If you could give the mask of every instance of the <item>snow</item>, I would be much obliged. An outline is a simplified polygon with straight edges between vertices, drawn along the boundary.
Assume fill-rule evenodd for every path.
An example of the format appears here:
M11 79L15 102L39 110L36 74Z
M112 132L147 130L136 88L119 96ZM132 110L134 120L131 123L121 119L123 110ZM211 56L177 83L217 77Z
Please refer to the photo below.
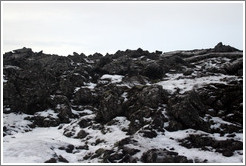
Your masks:
M234 124L229 122L225 121L219 117L211 117L211 120L216 124L211 125L211 128L220 128L221 124L225 124L229 125L238 126Z
M89 82L91 83L87 83L84 87L91 89L93 89L98 85L94 83Z
M93 113L94 112L88 109L85 109L81 111L76 110L72 109L71 108L72 113L76 115L79 115L81 113L85 114L89 114L89 115Z
M59 114L54 111L55 110L49 109L47 109L47 110L35 113L34 115L46 117L56 118L55 119L59 117L57 115Z
M81 90L81 87L80 87L76 87L74 91L75 94L80 88Z
M110 79L112 83L118 83L122 81L122 78L125 76L119 75L112 75L106 74L102 76L101 79Z
M75 94L79 89L83 88L87 88L93 90L97 85L97 84L89 82L90 83L87 83L83 86L79 87L75 87L74 92Z
M50 159L55 153L52 149L69 144L80 145L80 141L78 139L68 138L64 136L63 137L62 131L57 129L57 127L52 127L48 128L36 128L29 132L25 133L17 133L14 138L9 136L5 136L3 142L4 142L3 149L3 162L6 163L41 163L45 161Z
M17 66L10 65L6 65L5 64L4 69L8 69L11 68L16 70L20 70L21 68Z
M95 62L92 60L90 60L86 58L83 59L86 61L86 62L91 64Z
M94 128L90 126L83 128L89 135L82 139L77 139L70 137L63 136L63 132L67 129L74 132L76 136L81 129L77 123L82 119L91 119L94 125L101 125L93 121L95 115L89 108L78 112L82 112L90 114L74 120L69 124L64 124L62 128L54 127L42 128L38 127L29 132L21 133L22 130L18 130L11 135L6 135L3 139L3 163L42 163L55 156L61 155L71 163L80 163L87 162L98 163L102 161L99 157L92 159L84 160L83 157L87 155L95 154L96 151L101 148L106 149L115 149L115 143L129 136L125 131L128 129L130 122L126 117L120 116L117 117L112 120L114 123L103 126L103 129L99 128ZM226 135L221 137L218 133L212 134L197 130L189 129L170 132L167 131L158 133L157 137L150 139L151 138L142 137L142 133L137 133L131 136L138 142L132 144L128 144L124 146L137 149L141 150L132 157L141 157L143 153L150 149L156 148L157 149L166 149L172 151L172 147L179 155L185 156L189 159L197 159L201 161L207 159L209 163L241 163L243 159L243 155L239 155L238 153L244 153L241 151L236 151L232 157L225 157L220 153L213 151L204 151L198 148L187 149L186 147L181 146L179 140L187 137L191 134L198 135L205 135L216 139L217 140L227 140ZM10 114L4 114L4 125L7 126L15 125L24 127L31 123L23 119L29 115L12 113ZM68 153L64 150L60 150L59 147L65 147L70 144L74 145L76 147L87 144L89 148L88 150L78 149L74 149L73 153ZM243 133L236 133L235 140L243 141ZM53 110L46 110L45 112L39 115L48 116L54 113ZM213 120L222 123L230 123L214 116ZM96 144L96 143L99 138L103 142ZM102 132L103 130L107 132Z
M243 156L241 155L236 154L230 157L224 157L221 153L206 151L201 150L197 148L193 148L189 149L180 145L178 141L179 139L183 139L189 135L190 134L205 134L205 132L193 130L191 129L186 129L188 130L183 130L171 132L165 131L165 133L164 134L160 133L159 132L157 137L151 139L142 137L143 136L135 134L134 139L138 141L138 143L134 145L131 144L127 145L128 147L135 148L140 150L141 151L133 156L134 157L141 157L143 153L147 149L151 149L155 148L157 149L161 148L165 148L168 150L173 151L170 149L174 148L175 152L176 152L180 155L186 156L189 159L198 159L202 161L206 159L208 160L208 163L239 163L243 162Z
M128 100L127 97L127 92L125 92L120 96L124 98L124 102L126 102Z
M10 113L8 114L3 114L3 120L4 118L3 125L4 126L6 126L8 130L7 133L11 135L15 134L16 133L23 132L31 130L29 126L27 125L31 124L31 122L27 120L24 120L24 118L28 117L28 115L21 113L22 114Z
M225 121L219 117L211 117L211 121L212 120L216 123L224 124L233 125L235 124Z
M162 86L164 90L165 89L168 90L172 93L174 92L179 88L181 94L187 91L189 91L193 89L195 87L201 87L207 84L215 83L219 83L226 84L226 81L223 79L236 79L236 77L235 76L231 76L220 74L222 75L207 76L196 78L191 78L183 77L183 74L167 74L168 77L164 79L166 79L166 80L156 83L157 84Z
M111 125L106 125L104 126L107 133L103 134L101 130L90 127L83 129L90 135L83 139L76 139L69 137L63 135L64 130L60 129L59 131L58 127L39 128L41 127L36 128L29 132L23 133L16 133L14 136L8 135L3 138L3 163L42 163L46 161L55 156L61 155L65 158L71 163L86 162L92 162L96 163L100 162L98 158L95 158L91 160L83 160L83 156L85 156L88 154L95 154L95 151L101 148L105 149L109 149L113 148L115 143L126 137L127 137L126 132L122 131L123 128L127 129L130 122L124 117L117 117L112 120L115 122ZM85 145L85 141L89 147L89 150L74 150L74 153L68 153L64 150L60 150L59 147L65 147L70 144L74 145L75 147ZM68 124L63 125L63 129L68 129L75 131L75 136L81 129L76 122L79 120L75 120ZM18 116L17 121L23 116L25 117L25 115L20 116L21 115L12 115L11 119L9 115L8 117L13 121L4 121L9 123L10 122L15 121L13 118ZM89 118L93 119L96 114L92 114L81 117L84 118ZM104 142L95 145L95 141L99 139ZM91 113L91 110L85 110L85 112Z
M5 75L3 75L3 83L5 83L9 80L7 80Z

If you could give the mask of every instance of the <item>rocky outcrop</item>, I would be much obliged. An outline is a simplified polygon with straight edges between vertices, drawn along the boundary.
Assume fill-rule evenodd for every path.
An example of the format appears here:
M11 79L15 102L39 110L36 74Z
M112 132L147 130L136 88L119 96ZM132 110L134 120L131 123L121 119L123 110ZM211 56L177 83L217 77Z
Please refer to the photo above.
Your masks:
M189 149L218 154L224 157L242 157L243 141L242 143L243 122L243 52L235 48L218 43L214 48L198 50L178 51L163 53L159 51L151 52L140 49L132 50L118 51L114 54L103 55L99 53L87 56L83 54L74 53L66 57L35 52L28 48L24 48L5 53L3 57L3 113L8 121L3 127L4 137L17 132L23 125L27 125L21 132L27 132L37 127L54 127L68 139L75 139L82 144L76 145L66 144L62 146L55 145L50 148L55 154L46 159L45 163L70 162L69 158L57 155L60 151L65 154L80 155L77 161L82 162L129 163L143 162L148 163L177 163L200 162L214 162L205 156L195 157L188 155ZM13 120L17 114L23 122L19 124ZM181 147L182 153L177 148Z
M189 128L197 129L198 130L209 131L209 127L207 123L203 121L201 117L204 116L205 113L207 109L206 107L195 91L191 91L191 92L185 95L178 95L173 98L169 99L168 106L167 110L170 115L173 116L176 121L179 122L181 128L173 128L173 126L168 126L167 129L172 130L177 130Z
M222 41L221 43L220 41L213 49L214 52L230 52L239 51L239 50L232 47L228 45L223 45Z
M115 85L111 85L101 90L99 92L101 96L99 100L99 104L98 111L96 115L96 119L99 121L104 122L108 122L117 116L119 116L123 115L123 112L122 105L124 101L124 99L122 96L123 92L124 92L122 88L114 86Z

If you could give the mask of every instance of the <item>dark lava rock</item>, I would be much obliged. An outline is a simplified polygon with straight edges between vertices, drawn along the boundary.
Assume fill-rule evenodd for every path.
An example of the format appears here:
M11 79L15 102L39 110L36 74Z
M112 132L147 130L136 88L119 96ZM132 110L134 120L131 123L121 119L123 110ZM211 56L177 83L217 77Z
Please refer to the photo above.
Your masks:
M240 58L236 60L231 63L226 63L223 67L226 72L231 75L235 75L244 76L241 74L243 74L241 70L243 69L243 58Z
M135 86L128 91L128 100L124 103L123 107L125 111L125 115L131 122L129 128L129 133L134 133L138 130L143 126L150 123L155 119L155 121L152 126L156 129L158 129L162 130L163 128L162 124L163 124L166 119L165 118L160 111L157 110L157 108L168 101L169 95L165 90L163 90L161 86L157 85L152 85L150 86ZM146 119L148 119L151 121L146 121ZM160 117L158 122L158 117Z
M143 133L143 136L149 138L153 138L157 136L157 133L154 131L153 131L144 130L140 132Z
M58 104L56 108L55 109L56 112L58 112L58 116L61 122L65 123L69 123L70 121L69 117L70 118L73 117L73 114L71 110L71 107L67 105L63 104Z
M226 150L221 154L226 157L230 157L233 156L233 152L229 150Z
M121 160L124 156L124 154L122 153L117 153L109 154L107 157L107 154L106 156L104 152L103 161L107 162L116 163L117 163L117 161Z
M96 115L96 120L104 123L108 122L117 116L121 116L123 114L122 105L124 98L120 96L122 95L120 88L112 88L112 87L108 90L106 90L102 92L102 96L100 100L99 107L98 111Z
M125 75L127 76L123 77L122 82L126 83L130 85L134 85L133 86L137 84L141 84L144 85L148 82L148 78L144 76L140 75L133 75L135 76Z
M70 103L67 97L63 95L51 95L48 99L50 104L52 108L56 108L58 104L70 105Z
M199 117L203 116L206 111L206 107L201 100L198 95L195 91L192 91L188 93L187 94L178 96L178 95L173 98L170 99L168 103L168 107L167 109L168 113L172 115L177 121L181 123L184 128L190 128L197 129L205 131L210 131L209 124L208 124ZM174 130L174 129L175 128L171 129ZM169 127L171 130L170 126Z
M194 72L193 71L192 69L188 69L184 71L183 75L188 76L186 75L190 75Z
M236 124L243 124L243 111L242 113L243 107L242 109L243 97L242 82L237 82L236 84L232 83L227 85L219 84L212 84L204 87L197 90L197 92L204 104L208 106L214 110L212 113L212 115L210 111L206 111L207 114L210 114L213 116L217 116L220 117L225 120ZM221 114L222 110L224 110L224 114ZM228 128L224 128L228 131ZM236 132L239 129L235 129ZM227 115L231 115L232 116L227 116Z
M3 126L3 131L6 132L7 131L7 127L5 126Z
M57 160L54 158L50 158L50 159L44 162L45 163L57 163Z
M141 92L138 94L138 98L141 104L148 106L152 108L156 108L162 103L166 103L168 99L168 93L164 90L163 89L160 85L150 85L152 86L147 86L143 88Z
M69 163L68 160L63 157L64 156L59 155L58 158L59 163L60 162Z
M85 146L79 146L75 148L77 149L88 150L89 148L89 146L87 145L83 145Z
M219 42L213 49L214 52L228 52L239 51L239 50L230 46L225 45L224 46L222 42Z
M189 135L189 137L185 138L187 139L182 140L181 145L187 147L188 149L193 148L202 148L206 146L212 146L213 142L214 144L214 139L210 138L212 137L208 137L201 135Z
M164 128L163 127L165 122L168 122L168 118L163 115L161 111L157 111L155 115L152 117L153 121L152 120L151 126L152 128L158 130L156 131L164 132Z
M181 123L174 119L170 118L169 121L168 126L164 128L167 129L165 130L172 131L182 130L186 127L183 127L182 123Z
M123 146L129 144L133 144L137 142L137 141L131 138L131 137L127 137L123 139L118 142L118 146L122 147Z
M25 118L25 120L30 120L32 121L32 125L34 126L43 127L55 127L59 125L61 121L59 120L61 119L58 119L50 117L45 117L37 115L34 116L29 118L30 117Z
M91 125L91 119L81 119L78 124L80 124L78 125L82 128L85 128Z
M128 73L129 71L128 69L130 68L131 62L130 64L131 61L128 57L124 56L119 58L118 57L117 61L113 61L109 60L105 63L101 69L102 72L104 73L115 74L124 75Z
M179 153L169 151L165 149L152 149L142 154L141 160L145 163L190 163L194 162L192 160L188 160L185 156L181 156L177 154Z
M141 152L139 151L141 150L132 148L124 147L123 148L123 154L126 154L133 155L139 152Z
M75 135L75 132L73 131L71 131L67 129L65 129L63 133L63 135L65 135L67 137L71 137Z
M79 89L76 93L75 91L74 99L74 103L77 104L84 105L88 104L92 104L96 100L92 93L90 89L86 88L83 88Z
M77 135L76 138L79 138L82 139L84 138L89 134L83 130L80 130Z
M237 141L232 139L223 140L219 141L205 135L188 135L190 136L180 141L178 141L182 143L180 145L184 146L190 149L191 148L200 148L203 150L211 151L206 147L211 147L214 149L216 149L216 151L221 153L225 156L228 157L232 156L234 151L237 150L242 150L243 148L243 144L241 141Z
M74 145L70 144L66 147L65 151L68 153L72 153L74 149Z
M159 64L155 63L150 63L152 64L148 64L144 70L144 72L145 76L149 77L151 79L158 79L162 78L164 74L164 70L163 69Z

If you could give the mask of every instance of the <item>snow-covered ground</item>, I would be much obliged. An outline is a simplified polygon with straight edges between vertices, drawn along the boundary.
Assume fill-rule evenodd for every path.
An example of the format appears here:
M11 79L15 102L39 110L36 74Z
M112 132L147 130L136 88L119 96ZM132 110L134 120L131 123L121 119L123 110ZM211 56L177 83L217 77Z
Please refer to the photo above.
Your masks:
M21 114L12 114L4 114L4 126L10 126L14 125L19 129L9 135L3 136L3 163L42 163L55 156L61 156L68 160L71 163L78 163L89 162L96 163L100 162L100 158L96 158L88 160L83 160L83 156L94 154L100 148L106 149L117 148L113 146L119 141L127 137L126 132L122 131L122 129L127 128L130 122L124 117L117 117L113 120L116 122L112 125L105 125L104 127L105 133L98 129L94 129L90 126L84 129L89 135L82 139L77 139L64 136L63 133L65 128L73 128L77 134L80 129L75 122L82 119L72 121L70 124L65 124L63 128L55 127L41 128L39 127L35 128L28 132L22 132L26 129L29 122L23 119L29 115ZM142 136L142 133L137 133L132 136L137 142L134 144L128 144L127 147L134 148L140 150L140 151L132 157L141 157L146 150L156 148L165 148L171 151L174 150L181 155L185 156L189 159L195 160L196 159L203 160L207 159L209 163L242 163L243 161L242 150L237 151L237 153L231 157L224 157L221 153L208 151L203 151L197 148L188 149L180 144L177 140L183 139L189 136L189 134L206 134L218 140L226 140L226 136L220 136L217 134L209 134L204 132L191 129L172 132L158 133L157 137L151 139ZM66 151L58 149L61 147L65 147L72 144L75 147L83 146L87 144L88 146L88 150L73 149L73 153L67 153ZM243 134L237 134L236 137L238 141L243 141ZM81 118L93 118L95 114L91 114ZM215 118L218 122L227 123L221 120ZM101 140L101 143L96 144L97 140ZM90 111L86 110L86 112L91 113Z
M126 132L123 132L122 129L127 128L130 122L124 117L115 117L116 124L108 126L105 126L106 134L102 134L101 130L93 129L90 126L84 129L89 135L84 139L77 139L64 136L63 133L64 131L58 127L51 127L43 128L39 127L35 128L31 131L27 132L22 132L23 129L27 128L28 123L29 122L23 119L29 115L21 114L12 114L4 115L5 120L4 123L5 126L10 126L14 125L18 127L17 131L3 137L3 163L42 163L46 161L55 156L62 156L72 163L85 162L89 161L83 161L83 157L87 154L95 153L95 151L101 148L108 149L112 148L116 142L126 137ZM65 147L70 144L78 147L84 145L87 139L89 150L77 150L72 153L68 153L64 150L60 150L59 147ZM74 132L78 133L80 129L77 125L73 126L74 120L70 124L63 125L63 128L72 128L78 130ZM95 142L100 139L105 142L95 146ZM91 162L98 163L98 158L94 158ZM87 117L85 116L82 118L93 118L95 115L89 115ZM84 110L88 112L90 111Z

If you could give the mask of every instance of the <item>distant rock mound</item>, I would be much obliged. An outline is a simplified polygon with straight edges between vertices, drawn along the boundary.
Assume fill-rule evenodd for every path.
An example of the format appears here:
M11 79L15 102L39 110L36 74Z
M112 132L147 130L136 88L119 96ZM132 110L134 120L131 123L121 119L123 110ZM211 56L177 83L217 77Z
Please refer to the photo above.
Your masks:
M213 49L214 52L230 52L239 51L239 50L235 48L228 45L223 45L222 41L221 43L220 41Z

